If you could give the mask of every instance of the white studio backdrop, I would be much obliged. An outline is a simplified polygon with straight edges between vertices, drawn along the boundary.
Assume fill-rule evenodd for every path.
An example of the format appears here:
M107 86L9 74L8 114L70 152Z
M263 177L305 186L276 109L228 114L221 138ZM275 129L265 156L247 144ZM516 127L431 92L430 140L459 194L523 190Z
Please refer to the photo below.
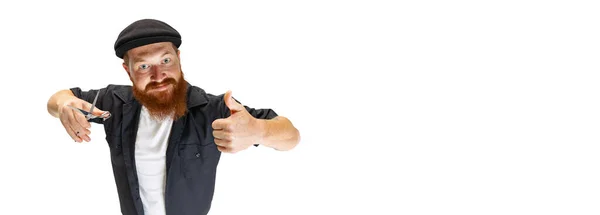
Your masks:
M119 203L102 125L93 125L90 143L73 143L58 120L46 113L46 102L54 92L71 87L80 87L85 90L130 82L113 50L114 41L121 30L131 22L144 18L160 19L172 25L182 34L182 66L187 80L215 95L230 90L243 104L258 108L270 108L291 119L302 135L302 142L291 152L278 152L260 147L221 156L211 214L478 214L600 214L599 80L600 6L593 1L309 1L155 1L119 2L11 1L0 8L2 52L2 146L0 152L0 214L120 214Z

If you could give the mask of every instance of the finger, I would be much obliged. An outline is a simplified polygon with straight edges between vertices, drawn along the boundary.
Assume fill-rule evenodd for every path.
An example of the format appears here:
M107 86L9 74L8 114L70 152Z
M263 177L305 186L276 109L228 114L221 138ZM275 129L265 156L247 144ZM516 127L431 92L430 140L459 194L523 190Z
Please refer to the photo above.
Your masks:
M231 124L229 120L225 119L218 119L214 121L213 120L212 127L215 130L224 130L229 131L231 130L229 126Z
M81 137L79 138L81 138L87 142L90 142L91 140L91 139L88 135L84 134L79 136Z
M232 145L232 141L224 140L216 138L215 139L215 143L217 146L230 147Z
M76 135L74 130L66 123L63 122L63 127L64 125L65 129L71 138L76 142L80 141L80 138Z
M78 121L77 120L78 116L84 119L86 118L78 111L74 110L70 108L63 108L61 112L62 112L60 118L61 122L65 128L67 132L75 142L83 142L82 135L89 135L90 131L82 127Z
M81 117L85 120L85 117L78 113L74 111L71 111L71 115L70 113L69 118L68 122L69 122L71 127L76 133L77 134L83 134L87 129L85 128L79 123L80 119L77 119Z
M84 141L80 135L81 134L76 133L78 132L76 131L75 130L71 128L71 129L75 134L76 138L75 139L74 138L75 142L82 143Z
M82 114L76 113L78 112L72 111L74 112L74 116L75 120L79 126L86 129L91 128L91 124L87 121L86 117Z
M76 136L80 138L83 141L90 142L91 140L92 139L88 136L91 134L91 131L87 129L83 129L83 131L75 131Z
M230 148L219 146L217 146L218 150L225 153L231 153L232 151L232 149Z
M224 100L226 105L230 110L232 115L236 112L243 111L245 108L239 103L233 99L232 95L232 91L228 90L225 94L224 96Z
M80 142L81 140L81 138L79 138L74 130L73 130L68 122L66 122L66 120L61 119L61 122L65 128L65 129L71 138L76 142Z
M233 138L230 132L227 132L223 130L213 130L213 137L223 140L229 140L229 141L233 140Z
M92 114L96 116L100 116L106 112L107 111L100 110L96 108L95 107L92 113Z
M82 110L89 111L91 109L92 105L92 104L86 101L82 100L81 105L82 106L78 108L81 108ZM94 107L94 111L93 109L92 114L98 116L102 115L106 111L99 109L97 108L99 107Z

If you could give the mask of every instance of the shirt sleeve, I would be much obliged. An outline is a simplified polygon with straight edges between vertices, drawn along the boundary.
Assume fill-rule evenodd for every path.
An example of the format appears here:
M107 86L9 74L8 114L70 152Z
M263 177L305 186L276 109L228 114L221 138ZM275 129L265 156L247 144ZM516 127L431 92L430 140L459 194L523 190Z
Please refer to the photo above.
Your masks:
M101 110L105 110L104 103L105 97L107 90L107 88L97 89L91 89L88 91L84 91L82 90L78 87L72 87L74 88L70 88L71 92L78 98L83 100L91 104L93 104L95 98L98 93L98 96L95 107ZM103 120L101 118L98 118L90 120L90 122L98 123L99 124L103 124Z
M257 109L249 107L245 105L244 106L249 113L253 116L258 119L266 119L264 120L272 119L278 116L278 115L274 110L265 108Z

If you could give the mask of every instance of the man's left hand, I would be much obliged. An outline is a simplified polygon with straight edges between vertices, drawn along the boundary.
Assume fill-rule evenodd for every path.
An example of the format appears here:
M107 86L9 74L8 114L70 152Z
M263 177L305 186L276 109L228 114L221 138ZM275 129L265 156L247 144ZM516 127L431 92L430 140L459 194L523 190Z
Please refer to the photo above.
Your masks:
M262 130L259 120L253 117L245 108L245 107L233 99L231 91L227 91L224 96L225 103L230 110L231 114L228 118L220 119L215 120L212 124L214 141L220 152L235 153L246 149L254 144L259 144L261 138Z

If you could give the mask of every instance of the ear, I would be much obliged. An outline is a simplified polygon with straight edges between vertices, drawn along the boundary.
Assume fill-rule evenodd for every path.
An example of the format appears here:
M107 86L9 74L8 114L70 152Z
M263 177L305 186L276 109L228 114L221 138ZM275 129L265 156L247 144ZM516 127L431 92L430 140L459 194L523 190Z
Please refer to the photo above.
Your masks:
M128 74L130 77L131 75L129 69L129 68L125 62L123 62L122 65L124 69Z
M181 65L180 50L177 50L177 61L181 70L182 67Z

